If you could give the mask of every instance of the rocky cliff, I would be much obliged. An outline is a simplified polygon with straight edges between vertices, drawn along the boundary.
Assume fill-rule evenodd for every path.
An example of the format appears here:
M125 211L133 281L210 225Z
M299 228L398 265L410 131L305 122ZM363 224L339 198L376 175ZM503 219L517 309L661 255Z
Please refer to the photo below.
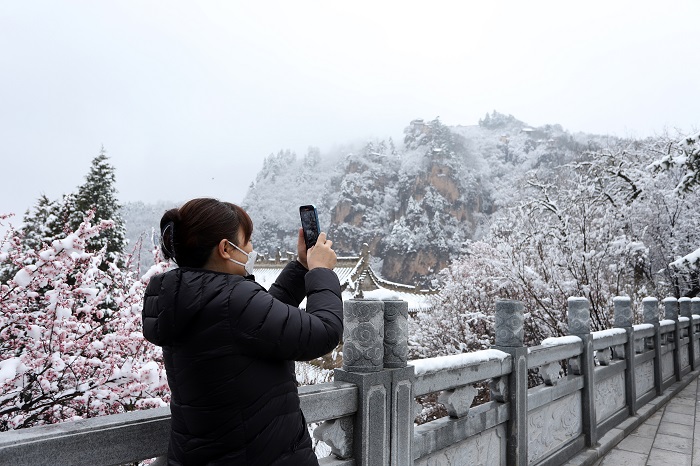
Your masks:
M414 119L404 131L404 141L398 145L391 141L371 141L358 148L347 148L323 155L313 148L301 159L288 150L269 156L243 202L255 222L254 245L261 253L274 254L278 248L294 251L296 243L294 233L299 224L298 205L313 203L317 206L323 231L328 231L339 254L357 254L364 242L369 244L373 256L381 258L381 273L386 279L409 283L428 284L432 276L457 255L463 242L477 237L487 228L490 216L498 208L498 200L507 189L511 179L543 164L564 164L575 153L600 144L600 138L580 134L572 136L557 125L532 128L512 117L493 112L474 126L447 127L437 119L429 122Z

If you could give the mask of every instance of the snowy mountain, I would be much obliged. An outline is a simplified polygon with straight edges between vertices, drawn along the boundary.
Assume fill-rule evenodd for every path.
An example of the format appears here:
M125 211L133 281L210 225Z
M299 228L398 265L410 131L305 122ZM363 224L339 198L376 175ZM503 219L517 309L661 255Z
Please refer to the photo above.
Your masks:
M324 155L312 147L302 159L287 150L269 155L242 203L255 221L253 240L257 251L274 255L278 249L293 251L296 246L295 232L299 225L298 205L316 204L323 231L328 231L339 254L357 253L365 242L369 244L373 256L382 258L381 273L385 278L406 283L425 283L458 254L464 241L479 238L488 226L490 216L500 204L517 195L512 188L515 179L530 171L567 163L584 150L601 148L608 144L607 138L582 134L570 134L558 125L531 127L513 117L493 112L480 121L479 125L447 127L437 119L429 122L414 119L404 131L404 142L398 145L391 141L368 141L363 147L345 148Z
M257 252L270 256L296 250L296 231L300 224L298 209L300 205L313 204L317 207L322 230L328 232L339 255L358 254L363 243L369 244L372 256L379 259L373 265L386 279L404 283L429 284L434 275L458 255L465 240L479 239L489 229L491 214L519 197L515 182L530 173L567 163L586 150L598 150L616 142L614 138L567 132L560 125L530 126L512 116L493 112L472 126L446 126L437 119L432 121L414 120L404 130L404 140L398 143L391 140L374 140L353 146L341 147L323 154L312 146L302 158L287 149L268 156L242 203L253 219L255 225L253 240ZM138 202L125 204L121 210L131 249L143 238L144 246L140 262L144 268L151 264L152 229L157 230L160 217L173 203L145 204Z

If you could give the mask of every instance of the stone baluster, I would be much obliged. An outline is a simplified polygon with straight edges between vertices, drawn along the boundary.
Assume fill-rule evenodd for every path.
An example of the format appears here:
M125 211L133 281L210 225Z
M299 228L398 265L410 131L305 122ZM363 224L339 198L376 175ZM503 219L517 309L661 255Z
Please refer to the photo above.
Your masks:
M407 366L408 346L408 302L400 300L386 300L382 303L384 307L384 368L391 374L390 439L391 448L390 457L390 466L407 466L413 464L412 451L415 418L414 410L415 403L414 399L413 384L415 377L414 366Z
M697 366L697 362L695 356L695 346L698 344L695 340L695 330L693 320L691 305L691 299L687 297L683 297L678 300L679 306L679 311L681 316L688 318L688 327L687 331L688 343L686 350L688 353L691 370L696 370Z
M654 384L657 397L662 395L663 378L662 380L662 368L661 341L659 317L659 310L658 299L651 297L647 297L642 300L643 308L643 319L645 323L653 325L655 331L653 339L654 353Z
M407 366L408 344L408 302L400 300L383 300L384 310L384 338L383 342L384 352L383 362L384 368L402 368Z
M357 466L384 466L390 463L390 441L389 437L390 425L391 374L383 370L384 344L384 305L382 301L376 300L351 299L344 302L343 367L335 370L335 380L356 384L358 388L358 410L353 419L352 438L352 456Z
M678 320L679 312L678 300L673 297L668 297L663 300L664 308L664 318L667 320L673 320L675 323L675 330L669 341L673 343L673 350L674 370L676 381L681 381L681 361L680 354L681 338Z
M491 384L492 399L503 402L510 401L510 417L508 423L506 461L508 465L523 466L527 465L528 459L527 404L527 349L524 345L524 308L522 303L515 301L497 301L496 305L495 326L495 343L494 348L510 354L512 359L512 371L508 377L507 384L501 378L493 380Z
M614 327L624 329L627 335L627 343L624 347L624 358L626 359L625 378L625 385L626 401L630 416L635 415L637 410L637 404L635 362L635 350L633 320L633 314L631 305L631 301L629 297L616 297L613 299L614 309Z
M700 297L693 297L691 300L691 311L692 315L696 315L700 316Z
M693 318L693 316L698 316L700 319L700 297L692 297L691 300L691 324L693 327L694 335L696 335L695 349L696 355L695 361L698 366L700 366L700 361L697 355L700 354L700 350L697 348L700 344L700 339L697 339L700 333L700 328L698 328L698 324L694 322L696 322Z
M569 334L579 337L583 344L583 351L577 362L570 360L570 367L573 372L583 376L584 385L582 391L582 423L586 446L592 446L596 444L597 440L594 382L594 361L593 338L590 331L591 323L588 299L573 297L568 299L568 312Z
M343 367L335 370L335 380L352 383L358 387L358 410L355 417L332 421L341 425L333 428L331 422L318 436L333 437L330 442L333 453L342 458L353 457L356 466L408 466L413 463L412 452L414 417L414 397L413 393L414 367L407 365L408 345L408 305L406 301L394 300L381 301L377 300L353 299L344 302ZM344 456L339 455L332 445L345 445ZM352 436L352 442L343 440Z

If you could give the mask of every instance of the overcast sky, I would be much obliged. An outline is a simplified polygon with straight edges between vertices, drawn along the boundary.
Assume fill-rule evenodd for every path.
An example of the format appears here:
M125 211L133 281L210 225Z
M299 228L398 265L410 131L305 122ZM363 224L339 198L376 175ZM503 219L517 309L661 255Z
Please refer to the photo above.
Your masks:
M697 29L700 7L699 1L535 1L400 1L283 1L19 1L0 2L0 151L3 175L0 184L0 212L22 213L42 192L55 199L79 186L103 144L115 167L120 201L186 200L204 194L239 203L267 155L287 147L303 156L308 146L329 147L372 137L398 139L411 119L440 117L447 125L471 125L493 108L533 125L560 123L566 130L642 137L673 127L688 133L700 124L700 66Z

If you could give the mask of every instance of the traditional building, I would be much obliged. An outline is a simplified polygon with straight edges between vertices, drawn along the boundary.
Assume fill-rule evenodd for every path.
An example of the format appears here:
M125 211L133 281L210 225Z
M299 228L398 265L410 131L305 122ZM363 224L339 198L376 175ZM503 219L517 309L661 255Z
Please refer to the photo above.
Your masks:
M409 304L409 312L416 312L430 308L429 297L439 291L435 289L425 289L418 286L391 282L380 277L371 267L370 254L368 245L364 244L359 256L349 256L339 257L334 271L338 276L343 294L344 299L360 298L395 299L406 300ZM291 261L296 259L296 255L288 252L284 258L279 251L275 257L266 257L261 254L255 264L255 280L267 289L272 285L283 268ZM305 307L305 300L300 306Z

